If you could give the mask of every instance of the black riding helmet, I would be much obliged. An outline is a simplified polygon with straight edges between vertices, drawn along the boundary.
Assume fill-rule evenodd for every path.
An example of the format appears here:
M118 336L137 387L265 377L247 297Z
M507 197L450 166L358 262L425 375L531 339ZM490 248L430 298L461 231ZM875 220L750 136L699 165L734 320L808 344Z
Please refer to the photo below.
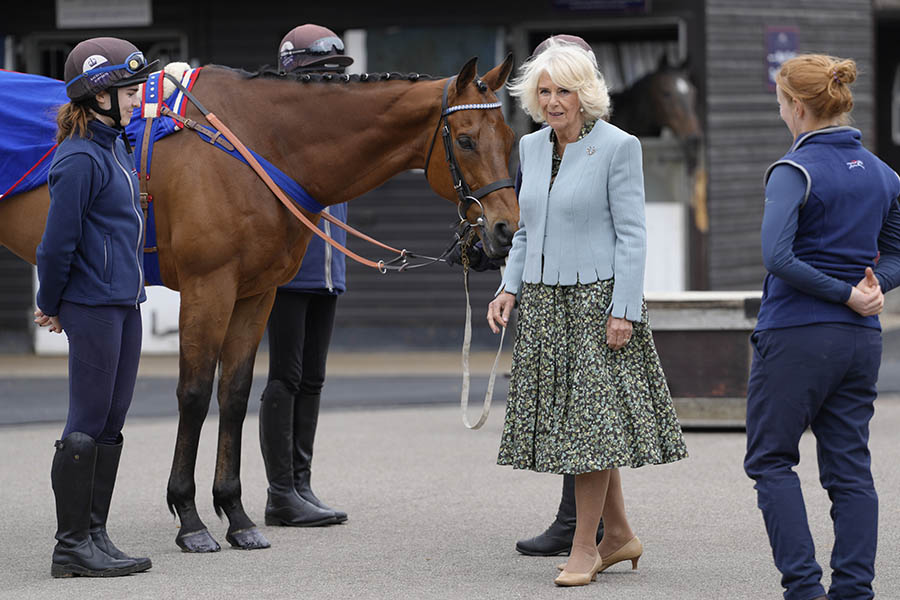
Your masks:
M283 38L279 47L278 65L281 72L302 71L328 71L343 72L344 68L352 64L354 59L345 55L343 41L330 29L314 24L304 24L293 29Z
M145 82L158 61L148 63L143 54L130 42L117 38L105 37L87 39L76 45L67 57L64 72L67 96L74 102L85 104L96 112L112 118L116 127L121 129L118 94L111 92L111 109L101 109L96 100L95 95L109 89L139 84Z

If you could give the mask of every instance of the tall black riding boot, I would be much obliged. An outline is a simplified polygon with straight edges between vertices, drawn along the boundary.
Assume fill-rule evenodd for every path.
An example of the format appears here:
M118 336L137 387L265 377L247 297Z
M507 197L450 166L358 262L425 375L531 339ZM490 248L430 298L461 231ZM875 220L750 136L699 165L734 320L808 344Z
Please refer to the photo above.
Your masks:
M95 465L90 534L95 545L108 555L117 559L136 561L137 567L136 572L146 571L152 567L152 561L146 557L130 557L118 549L109 538L106 528L106 524L108 516L122 449L123 439L120 434L118 443L113 445L101 444L96 444L96 461Z
M259 416L260 432L260 444L269 484L265 518L266 525L275 525L305 527L327 525L336 523L337 519L334 512L320 508L300 496L293 487L293 425L294 399L293 395L282 382L276 380L268 383L262 397Z
M51 479L55 497L58 528L55 536L58 542L53 551L51 573L52 577L91 576L101 577L126 575L139 569L136 561L113 558L102 551L95 545L90 534L92 496L96 454L96 446L92 437L80 432L72 432L63 440L57 442L51 470Z
M301 393L297 394L294 406L293 471L294 486L300 496L322 509L333 512L339 524L346 521L348 517L347 513L329 507L316 497L311 488L311 465L321 397L320 393Z
M561 501L554 521L541 535L525 540L519 540L516 544L517 551L525 555L538 556L552 556L570 553L576 526L575 475L564 475ZM601 519L596 538L598 545L603 535L603 524Z

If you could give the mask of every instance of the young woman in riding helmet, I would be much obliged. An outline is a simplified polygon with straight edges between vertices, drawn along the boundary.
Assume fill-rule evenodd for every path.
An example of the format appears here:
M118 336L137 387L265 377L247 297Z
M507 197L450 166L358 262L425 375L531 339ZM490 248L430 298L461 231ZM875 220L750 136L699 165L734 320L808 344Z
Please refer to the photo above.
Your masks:
M57 443L51 471L58 523L51 573L54 577L87 576L116 576L150 569L151 559L129 557L115 547L106 533L106 522L123 442L121 431L133 393L141 347L142 331L140 305L145 299L142 263L144 227L134 160L122 133L139 101L138 88L152 69L142 54L130 41L104 37L85 40L73 48L65 63L66 90L70 101L58 111L58 145L49 174L50 206L45 230L37 252L39 284L35 322L57 333L66 332L69 344L69 409L65 429Z

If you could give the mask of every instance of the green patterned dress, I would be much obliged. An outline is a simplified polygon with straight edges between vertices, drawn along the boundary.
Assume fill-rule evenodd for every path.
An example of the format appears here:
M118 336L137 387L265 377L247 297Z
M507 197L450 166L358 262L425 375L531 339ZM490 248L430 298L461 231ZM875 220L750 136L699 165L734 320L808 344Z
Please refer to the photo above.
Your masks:
M612 302L613 278L589 284L566 286L523 283L504 428L497 463L540 472L575 474L606 469L670 463L687 457L687 451L653 339L644 305L640 322L634 322L631 340L620 350L611 350L606 343L607 306ZM554 145L552 178L558 170L560 161ZM589 132L594 123L585 123L579 139Z

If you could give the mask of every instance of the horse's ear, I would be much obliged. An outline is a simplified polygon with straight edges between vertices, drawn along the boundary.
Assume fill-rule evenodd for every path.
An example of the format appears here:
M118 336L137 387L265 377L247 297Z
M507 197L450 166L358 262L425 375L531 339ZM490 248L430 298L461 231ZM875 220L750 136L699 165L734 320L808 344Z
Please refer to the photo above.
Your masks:
M456 83L456 90L457 94L461 94L464 90L477 76L477 57L473 57L461 68L457 76Z
M513 56L510 52L502 64L497 66L484 75L482 79L493 91L496 91L504 85L508 78L512 70L513 64Z

